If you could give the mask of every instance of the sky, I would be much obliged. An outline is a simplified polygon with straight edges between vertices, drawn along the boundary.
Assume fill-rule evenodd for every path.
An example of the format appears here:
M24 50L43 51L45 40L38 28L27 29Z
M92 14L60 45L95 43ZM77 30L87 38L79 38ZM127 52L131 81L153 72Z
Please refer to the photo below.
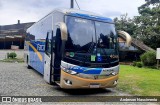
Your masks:
M0 0L0 25L3 25L16 24L18 19L22 23L31 22L35 22L39 20L56 8L70 8L70 0ZM123 14L128 13L128 16L131 17L139 15L138 12L137 8L146 2L144 1L146 0L77 0L81 10L84 10L94 12L103 15L103 16L112 18L119 17ZM75 2L75 8L77 8L78 10L78 8Z

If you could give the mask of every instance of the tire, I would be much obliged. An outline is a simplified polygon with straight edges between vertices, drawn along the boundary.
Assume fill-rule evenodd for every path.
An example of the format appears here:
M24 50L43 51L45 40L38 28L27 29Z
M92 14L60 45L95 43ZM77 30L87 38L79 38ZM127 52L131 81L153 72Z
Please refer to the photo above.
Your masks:
M27 67L28 69L32 69L32 67L28 64L29 60L28 59L28 55L27 58Z

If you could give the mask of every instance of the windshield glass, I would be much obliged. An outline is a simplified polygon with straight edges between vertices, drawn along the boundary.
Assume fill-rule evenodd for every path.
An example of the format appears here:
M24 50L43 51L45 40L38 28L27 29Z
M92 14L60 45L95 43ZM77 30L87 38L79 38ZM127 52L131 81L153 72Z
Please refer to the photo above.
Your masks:
M87 53L91 45L91 44L95 43L95 33L94 22L90 20L83 19L75 17L67 17L67 22L66 22L68 29L68 41L66 43L66 50L76 52L83 53Z
M83 65L86 64L90 64L90 67L92 67L91 64L96 66L97 67L101 67L100 65L96 65L94 64L99 64L101 63L110 65L112 65L108 63L115 62L115 60L118 64L118 58L110 58L111 55L116 55L118 54L117 49L117 38L114 24L109 23L105 23L92 20L85 19L76 17L68 16L66 16L65 19L68 31L68 40L66 41L65 48L65 54L64 61L65 61L72 64L85 66Z
M97 47L97 52L102 54L106 54L115 53L116 49L116 43L117 42L116 38L117 40L116 35L115 28L114 24L105 23L101 22L95 22L96 31Z

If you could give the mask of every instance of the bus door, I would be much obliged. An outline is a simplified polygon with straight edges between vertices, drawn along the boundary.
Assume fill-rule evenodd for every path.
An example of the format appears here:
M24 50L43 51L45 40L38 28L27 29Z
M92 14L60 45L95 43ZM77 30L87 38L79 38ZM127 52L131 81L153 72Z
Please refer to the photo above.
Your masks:
M56 25L59 26L54 30L55 34L53 36L53 31L47 33L45 49L44 64L44 77L45 81L49 83L50 84L54 83L55 82L59 84L60 82L61 61L63 58L65 42L67 39L67 28L65 23L62 22Z
M67 31L67 27L65 23L61 22L60 21L57 25L56 23L56 27L54 31L55 33L56 31L55 36L56 36L55 41L55 46L54 53L55 51L54 64L54 81L59 84L60 82L61 67L61 62L63 59L65 46L65 42L66 42L68 38Z
M53 72L52 63L54 57L53 48L54 47L53 40L53 31L49 31L48 33L47 31L47 34L45 46L44 62L44 80L50 84L53 82L52 76Z
M59 83L60 79L60 75L61 67L60 68L62 58L62 54L61 45L62 47L61 33L60 28L57 28L55 32L56 32L55 45L55 50L54 48L55 55L54 60L53 64L54 62L54 81L57 83Z

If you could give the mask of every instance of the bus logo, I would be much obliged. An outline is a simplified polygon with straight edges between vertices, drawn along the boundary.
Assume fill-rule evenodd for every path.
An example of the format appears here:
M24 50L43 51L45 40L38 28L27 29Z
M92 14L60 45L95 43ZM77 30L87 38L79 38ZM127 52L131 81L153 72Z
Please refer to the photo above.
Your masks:
M43 45L37 44L37 47L38 51L45 51L45 45Z
M98 79L98 76L94 76L94 79Z

